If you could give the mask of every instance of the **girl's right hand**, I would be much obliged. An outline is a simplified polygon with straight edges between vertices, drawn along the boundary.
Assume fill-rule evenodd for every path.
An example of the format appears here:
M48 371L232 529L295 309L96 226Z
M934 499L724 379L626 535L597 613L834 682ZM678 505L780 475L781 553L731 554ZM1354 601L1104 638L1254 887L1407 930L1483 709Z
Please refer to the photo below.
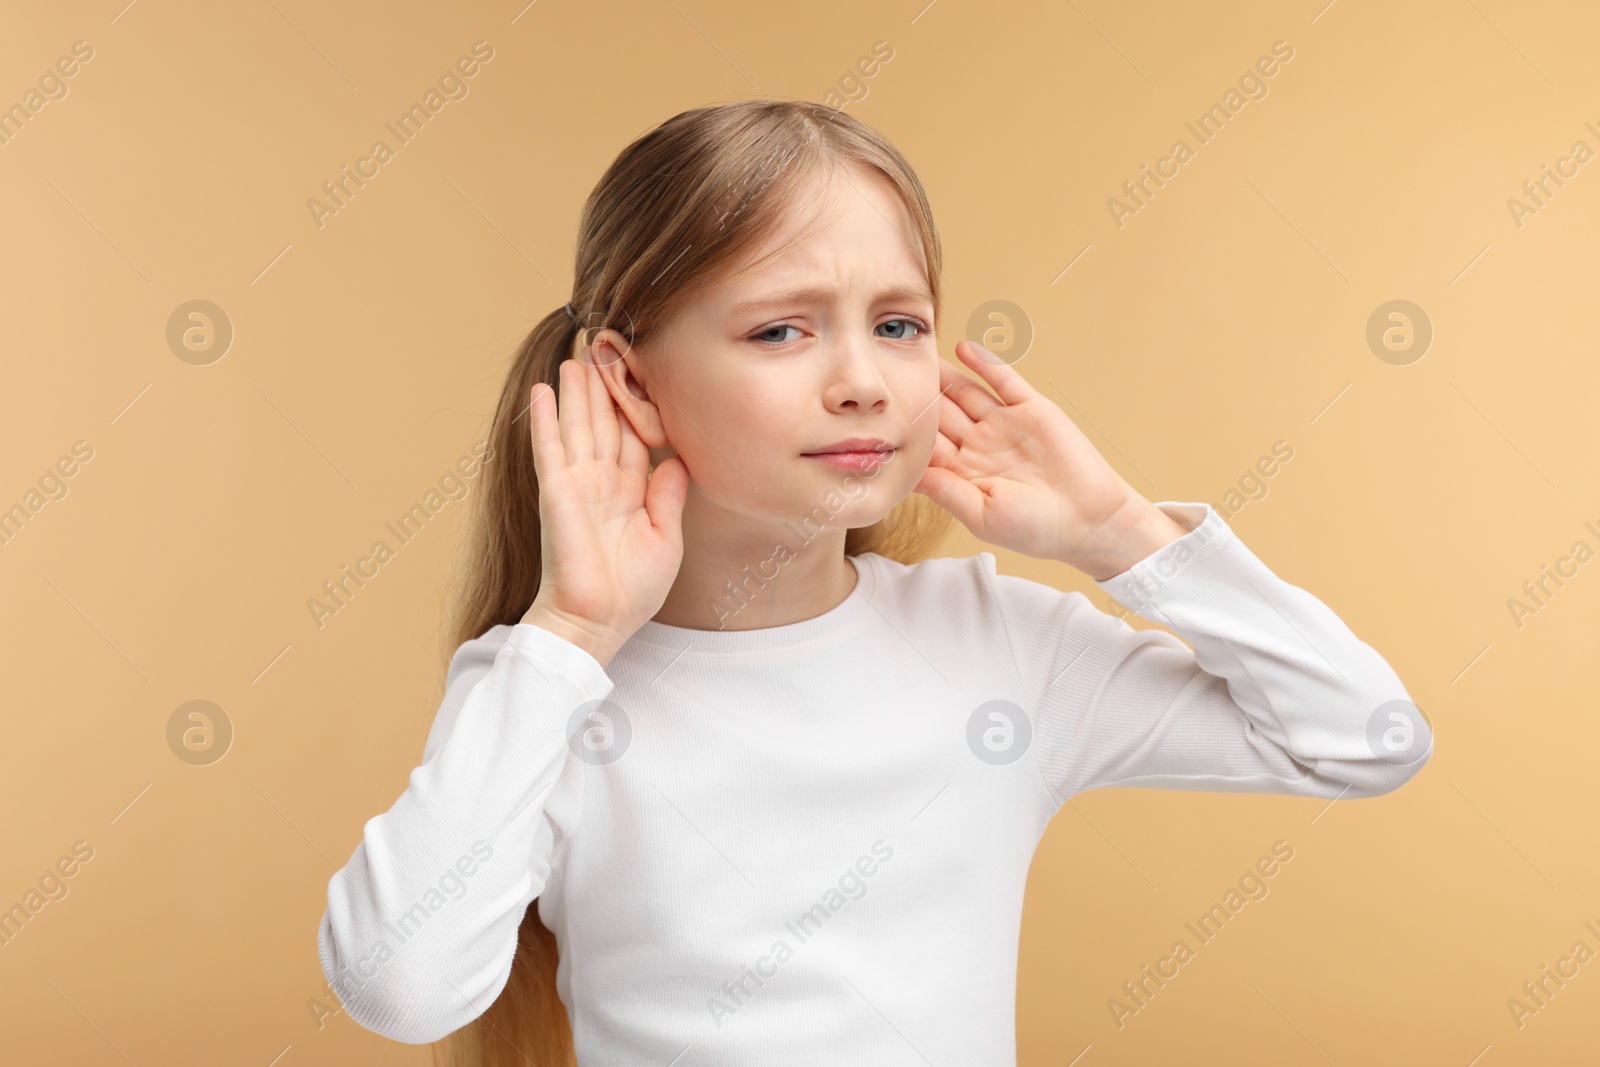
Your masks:
M531 434L539 496L542 570L539 590L523 621L544 627L584 648L604 665L628 637L659 610L676 577L683 555L681 518L689 481L686 465L675 455L649 470L649 450L609 394L597 368L570 357L560 364L559 410L553 392L541 382L533 387L530 400Z

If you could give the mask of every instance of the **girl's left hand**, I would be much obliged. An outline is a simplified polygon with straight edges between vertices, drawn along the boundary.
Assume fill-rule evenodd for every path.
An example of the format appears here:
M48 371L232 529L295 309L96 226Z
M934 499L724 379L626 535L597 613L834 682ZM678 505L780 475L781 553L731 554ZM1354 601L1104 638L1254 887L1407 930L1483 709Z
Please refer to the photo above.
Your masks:
M1107 462L1057 404L1035 390L1014 368L967 339L956 346L956 354L995 390L998 399L944 360L940 361L941 406L936 443L928 467L914 489L951 511L978 539L1034 557L1069 563L1098 580L1113 576L1188 531L1134 490Z

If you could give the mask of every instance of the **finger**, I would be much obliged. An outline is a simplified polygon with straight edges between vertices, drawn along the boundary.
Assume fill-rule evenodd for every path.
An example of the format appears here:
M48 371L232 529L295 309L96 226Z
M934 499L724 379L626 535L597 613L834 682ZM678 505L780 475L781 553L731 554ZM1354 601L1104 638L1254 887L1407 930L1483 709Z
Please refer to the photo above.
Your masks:
M966 351L962 358L964 363L975 370L985 382L993 388L1003 402L1008 405L1020 403L1038 394L1014 367L982 346L966 339ZM956 350L958 355L962 354L962 346L958 344Z
M943 364L948 370L946 395L952 399L970 420L977 421L1005 406L980 384L947 364Z
M565 455L558 433L554 391L547 385L539 383L532 388L530 400L530 434L533 451L536 480L542 484L547 471L565 465Z
M646 491L645 507L647 515L654 527L665 535L674 546L682 545L682 517L690 479L685 465L681 457L673 456L663 461L651 475Z
M618 409L619 450L618 464L623 470L648 476L649 472L649 450L638 434L626 412Z
M560 381L559 421L560 435L567 461L573 463L593 458L593 436L590 428L585 369L575 360L569 358L562 361L559 369Z
M620 433L618 422L620 414L597 366L587 363L580 363L587 379L589 394L591 424L593 428L594 453L595 459L616 460L620 449Z
M930 466L923 474L916 488L951 513L970 530L981 538L984 495L980 489L969 481L943 468Z
M959 447L943 432L938 432L930 458L930 465L947 468L951 467Z
M940 402L938 432L959 447L975 424L962 410L958 404L946 395Z

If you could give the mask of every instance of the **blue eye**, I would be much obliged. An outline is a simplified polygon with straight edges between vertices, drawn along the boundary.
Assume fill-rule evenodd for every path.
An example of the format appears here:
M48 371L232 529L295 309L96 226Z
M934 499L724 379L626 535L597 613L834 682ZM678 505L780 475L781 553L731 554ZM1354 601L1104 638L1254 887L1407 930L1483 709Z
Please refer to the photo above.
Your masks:
M753 336L753 338L760 339L765 335L773 332L793 329L798 331L799 327L795 327L791 324L778 324L764 329ZM762 340L761 343L766 344L781 344L783 341Z
M896 324L901 324L901 332L897 335L881 335L893 340L911 340L931 332L929 327L921 320L907 315L879 324L879 328ZM790 324L775 324L753 334L750 339L765 346L774 347L787 343L791 338L772 339L769 335L788 330L800 332L800 328ZM914 336L907 333L906 327L914 328L917 332Z
M887 326L897 323L905 324L918 330L917 337L929 332L929 328L919 319L908 317L895 318L879 325ZM903 340L914 339L903 334L890 339Z

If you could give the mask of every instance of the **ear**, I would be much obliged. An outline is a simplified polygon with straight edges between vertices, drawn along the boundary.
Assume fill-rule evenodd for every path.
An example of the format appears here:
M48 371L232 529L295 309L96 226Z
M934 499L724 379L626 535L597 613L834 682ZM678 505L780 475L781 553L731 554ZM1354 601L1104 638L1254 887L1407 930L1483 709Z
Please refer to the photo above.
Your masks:
M649 387L640 375L645 363L637 349L618 331L608 328L599 330L582 350L582 359L596 368L613 400L645 445L652 449L670 449L658 408L651 398Z

